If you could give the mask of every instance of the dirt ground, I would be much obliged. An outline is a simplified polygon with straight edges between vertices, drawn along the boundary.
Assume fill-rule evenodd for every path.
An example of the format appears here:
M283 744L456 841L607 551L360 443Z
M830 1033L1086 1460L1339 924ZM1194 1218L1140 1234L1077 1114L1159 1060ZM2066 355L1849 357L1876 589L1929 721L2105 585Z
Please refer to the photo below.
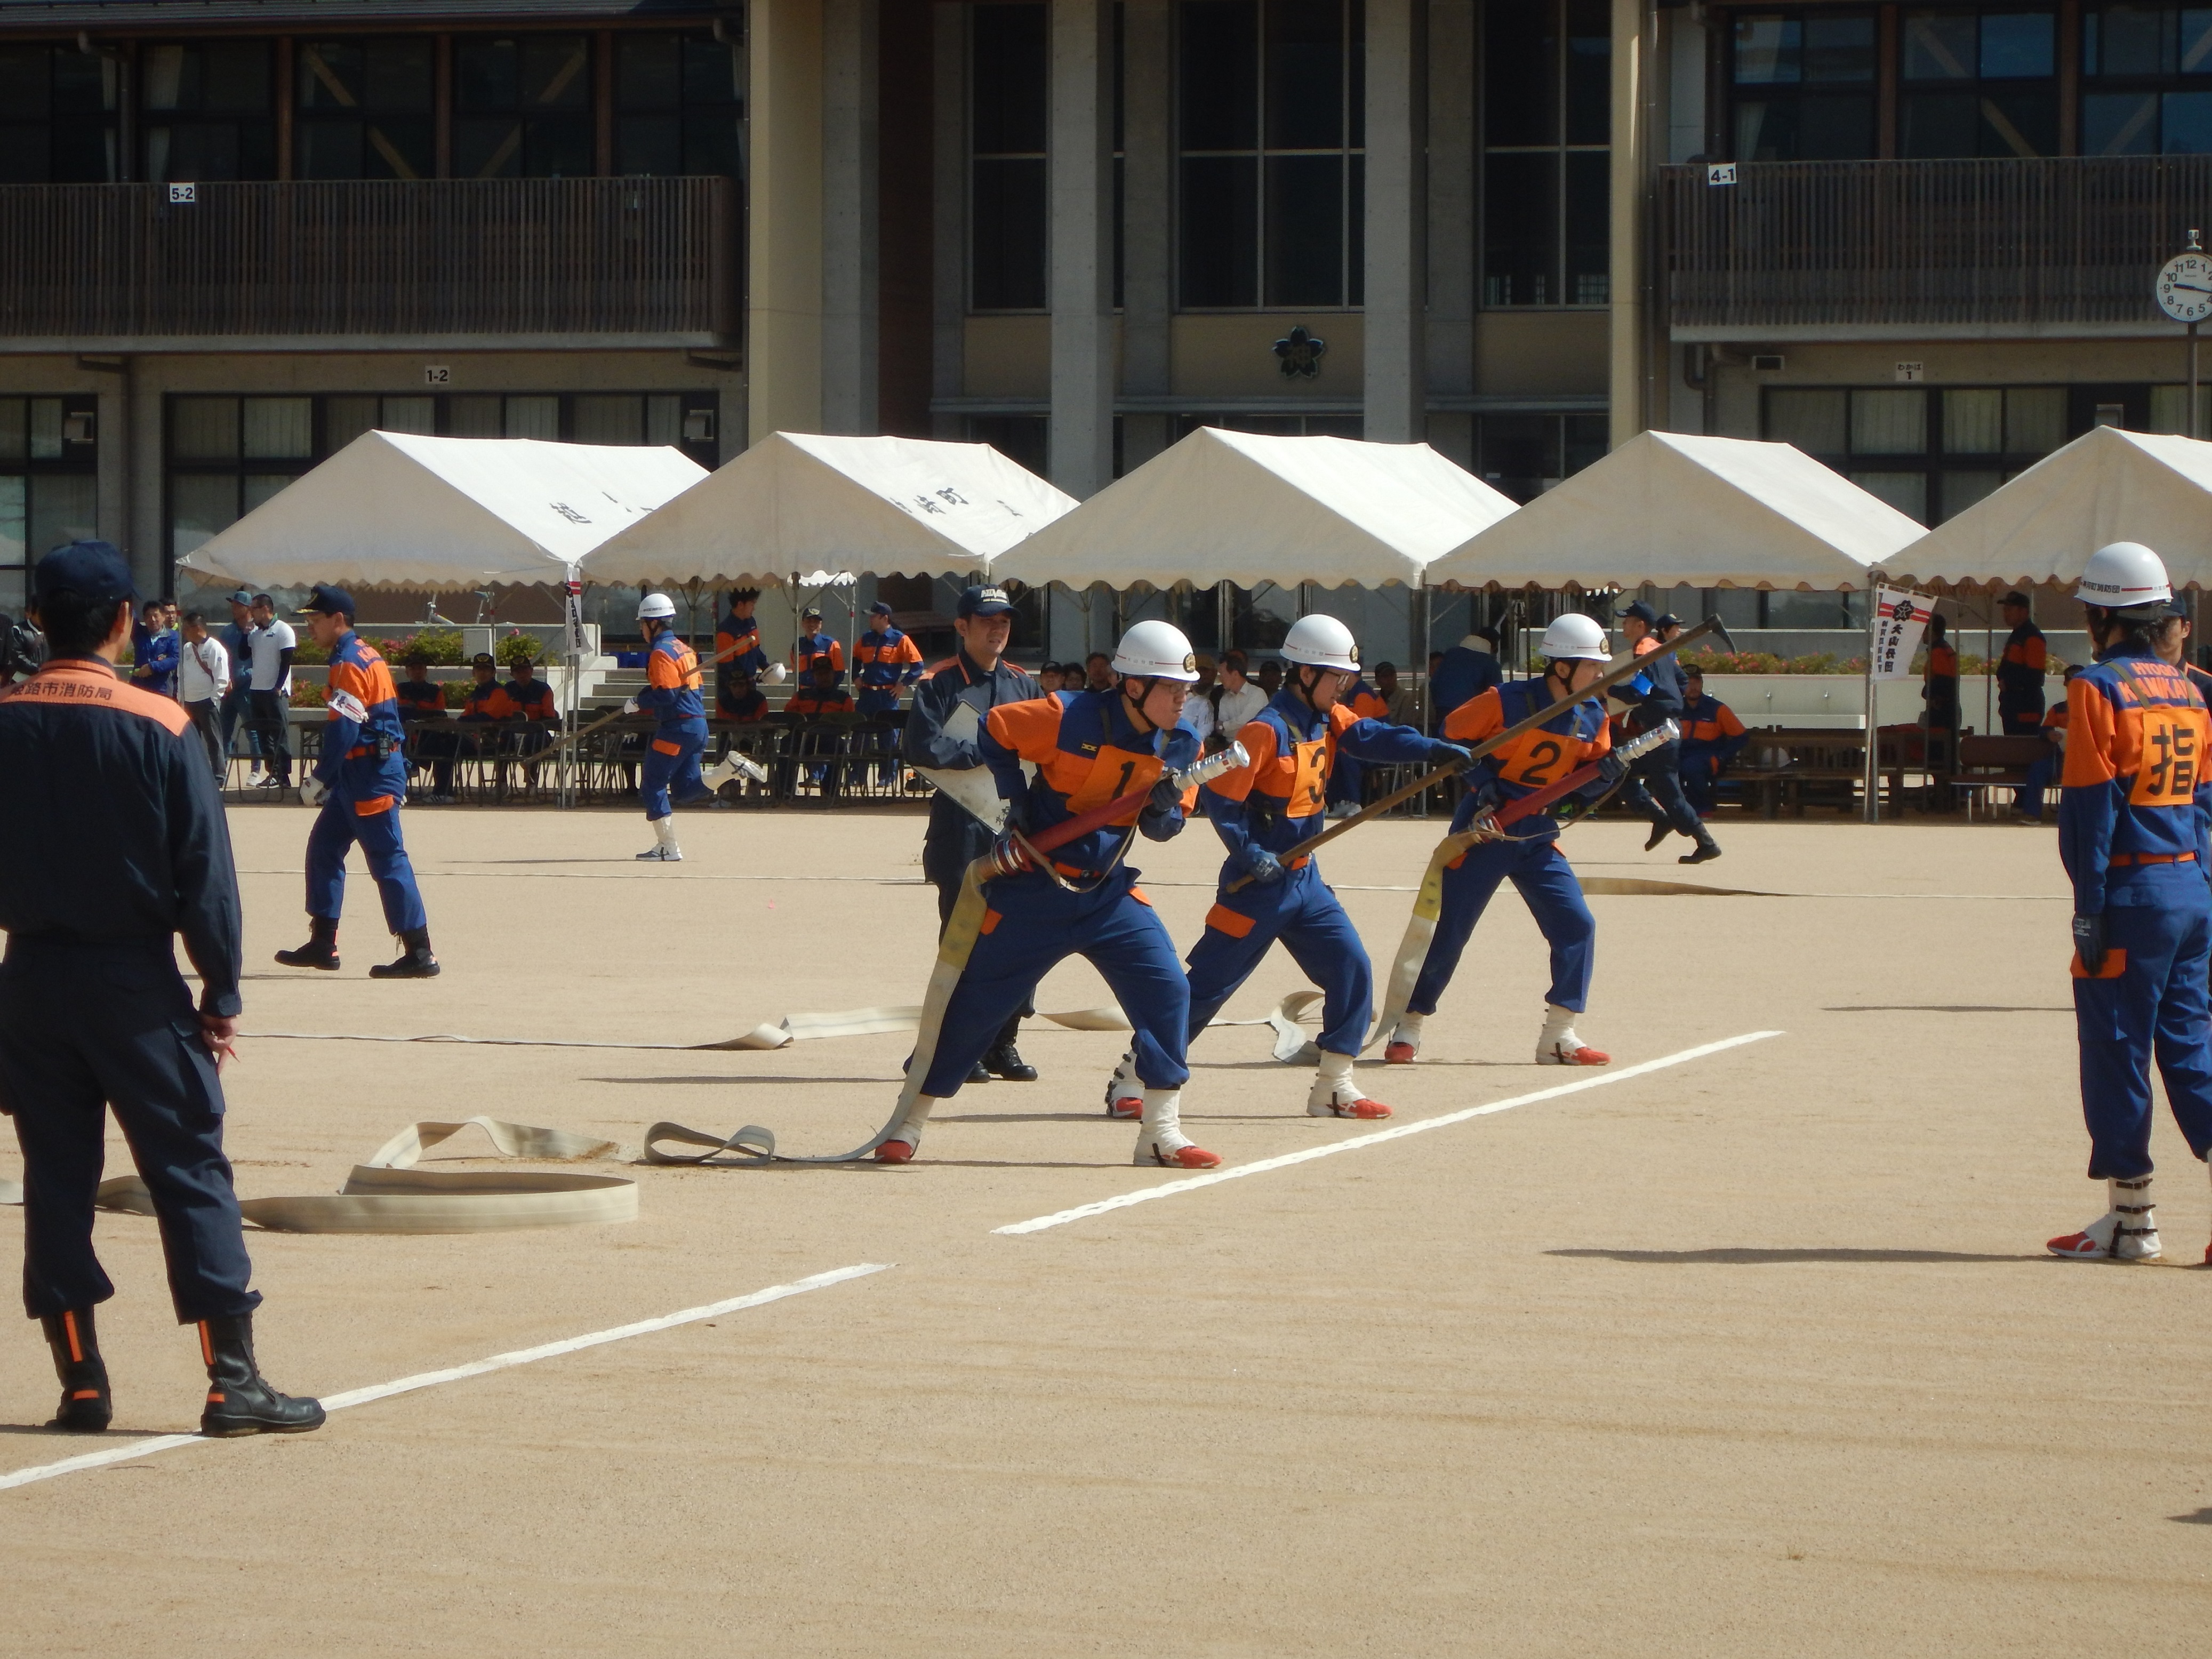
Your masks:
M1587 876L1679 878L1790 896L1604 896L1589 1039L1625 1066L1757 1031L1779 1034L1661 1071L1017 1237L993 1229L1173 1179L1128 1164L1133 1131L1098 1110L1120 1037L1035 1025L1023 1043L1044 1080L963 1091L907 1169L641 1170L637 1222L459 1237L255 1236L263 1363L281 1387L327 1395L612 1328L863 1263L889 1269L762 1306L357 1407L310 1437L199 1443L0 1492L9 1554L0 1650L27 1654L1999 1654L2203 1652L2212 1533L2203 1379L2212 1359L2202 1257L2212 1197L2167 1121L2157 1129L2166 1262L2137 1268L2056 1262L2040 1243L2100 1212L2078 1116L2063 881L2047 830L1723 822L1724 860L1684 872L1622 823L1577 827L1568 842ZM894 1098L904 1035L809 1042L769 1053L555 1045L708 1043L788 1013L919 1000L936 929L914 814L687 814L679 868L634 863L647 836L635 814L410 810L407 822L446 973L434 983L369 982L389 945L357 871L338 975L287 972L269 957L301 937L301 809L234 812L248 923L247 1032L530 1038L532 1047L246 1038L228 1078L230 1143L245 1194L325 1192L402 1124L481 1114L638 1140L650 1121L771 1126L789 1149L833 1152L866 1139ZM1540 939L1510 890L1486 920L1416 1066L1362 1073L1404 1123L1581 1079L1531 1065L1545 980ZM99 1243L121 1292L101 1315L122 1430L190 1430L202 1389L192 1342L171 1322L151 1222L106 1216ZM1185 1124L1233 1166L1360 1135L1372 1127L1305 1118L1304 1075L1272 1063L1265 1030L1228 1029L1196 1044ZM1323 859L1373 952L1391 951L1438 824L1385 823ZM86 1449L43 1429L55 1388L29 1324L0 1349L0 1474ZM1176 940L1196 939L1218 854L1204 829L1137 858ZM1227 1011L1256 1016L1303 981L1279 951ZM1107 1000L1079 962L1042 988L1047 1010Z

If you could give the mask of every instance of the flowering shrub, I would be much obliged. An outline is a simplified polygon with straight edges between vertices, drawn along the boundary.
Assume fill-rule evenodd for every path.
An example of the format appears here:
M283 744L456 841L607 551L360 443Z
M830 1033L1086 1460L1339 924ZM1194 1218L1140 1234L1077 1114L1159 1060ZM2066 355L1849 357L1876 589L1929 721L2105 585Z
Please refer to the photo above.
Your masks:
M514 629L507 636L497 641L494 653L501 665L511 667L516 661L526 659L540 661L544 654L536 637Z
M291 707L296 708L323 708L327 706L326 687L323 682L295 678L290 696Z
M371 643L392 665L402 665L410 654L419 652L426 655L432 665L457 666L464 663L462 635L458 629L426 628L411 634L372 639Z

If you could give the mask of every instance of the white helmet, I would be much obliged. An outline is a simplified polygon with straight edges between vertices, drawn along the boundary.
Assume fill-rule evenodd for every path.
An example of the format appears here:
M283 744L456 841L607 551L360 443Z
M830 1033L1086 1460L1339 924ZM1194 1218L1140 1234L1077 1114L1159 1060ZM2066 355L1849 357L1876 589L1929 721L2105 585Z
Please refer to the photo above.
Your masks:
M1360 665L1358 649L1351 630L1340 621L1329 616L1316 614L1301 618L1289 629L1282 647L1282 654L1288 662L1357 673Z
M1546 628L1540 647L1540 655L1551 661L1578 659L1607 661L1610 656L1606 632L1594 619L1583 614L1570 612L1558 617Z
M2109 609L2125 610L2142 605L2162 605L2172 599L2169 575L2159 555L2143 544L2123 541L2100 547L2088 558L2075 596L2078 601Z
M657 592L647 592L641 598L636 615L638 619L673 618L676 611L673 602L667 595Z
M1192 682L1198 678L1195 657L1189 641L1181 629L1163 620L1144 620L1133 624L1123 635L1110 661L1115 675Z
M769 665L763 672L759 678L762 683L771 685L781 685L788 677L786 665L777 662Z

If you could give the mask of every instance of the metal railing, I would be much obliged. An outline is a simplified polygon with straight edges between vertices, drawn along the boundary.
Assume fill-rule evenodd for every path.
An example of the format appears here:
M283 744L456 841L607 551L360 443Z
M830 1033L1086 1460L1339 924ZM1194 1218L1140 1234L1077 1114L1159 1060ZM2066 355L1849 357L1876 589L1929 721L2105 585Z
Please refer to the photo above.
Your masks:
M1672 326L1680 330L1807 325L2063 327L2069 325L2148 323L2156 318L2151 279L2193 227L2212 227L2212 156L1739 163L1734 185L1710 185L1705 166L1667 166L1660 170L1661 236Z
M64 338L217 336L332 336L600 333L734 337L738 328L737 185L721 178L198 183L190 202L172 202L169 185L0 185L0 336Z

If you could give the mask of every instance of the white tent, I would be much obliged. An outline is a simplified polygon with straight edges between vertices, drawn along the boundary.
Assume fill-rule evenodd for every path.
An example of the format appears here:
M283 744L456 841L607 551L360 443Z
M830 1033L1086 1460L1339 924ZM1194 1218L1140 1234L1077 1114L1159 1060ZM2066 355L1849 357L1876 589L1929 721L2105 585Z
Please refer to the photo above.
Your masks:
M1919 524L1788 444L1647 431L1438 560L1429 570L1430 582L1507 587L1658 584L1814 591L1852 590L1866 586L1869 569L1924 533Z
M2077 580L2091 551L2116 539L2143 542L2161 554L2175 584L2212 587L2212 442L2097 427L2056 452L1902 551L1887 568L1919 580L2023 586Z
M995 562L993 574L1040 585L1055 580L1078 590L1097 580L1121 589L1139 582L1166 589L1178 582L1343 586L1417 585L1431 559L1514 512L1514 503L1424 444L1390 445L1322 436L1271 436L1200 428Z
M585 577L603 583L769 580L806 569L892 575L981 573L994 556L1074 507L1074 500L984 444L951 443L888 436L850 437L778 432L754 445L647 521L611 540L585 562Z
M185 556L185 568L260 588L330 581L356 588L452 592L495 583L557 583L590 550L708 475L675 448L580 445L529 440L453 438L371 430Z

